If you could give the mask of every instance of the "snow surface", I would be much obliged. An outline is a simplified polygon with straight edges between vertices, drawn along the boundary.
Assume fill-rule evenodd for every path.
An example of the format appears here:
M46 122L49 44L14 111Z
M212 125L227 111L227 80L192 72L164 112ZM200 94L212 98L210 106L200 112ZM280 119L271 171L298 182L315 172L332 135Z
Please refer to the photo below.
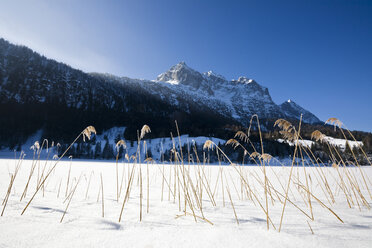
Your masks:
M336 146L340 147L339 148L344 150L346 147L348 142L352 148L357 147L361 147L363 146L363 142L361 141L355 141L342 139L330 137L331 136L325 136L324 140L325 139L329 144ZM311 147L312 144L314 144L314 141L310 140L299 140L299 143L303 146ZM295 142L290 142L283 139L277 139L278 142L283 143L283 142L287 143L291 146L294 146Z
M149 165L150 202L149 213L146 213L146 164L141 165L144 185L143 220L139 223L139 207L138 164L135 168L136 174L129 201L125 206L122 221L117 222L124 197L123 191L117 203L116 198L115 163L91 162L72 162L69 190L76 184L76 179L82 176L62 223L59 222L66 207L65 197L67 178L70 162L62 160L48 179L44 194L40 191L22 216L21 212L35 190L38 170L42 171L45 165L49 168L53 164L42 160L36 168L30 184L26 199L20 201L30 170L32 161L23 161L10 195L4 214L0 219L0 247L167 247L258 247L262 248L271 247L372 247L372 212L366 208L348 207L344 195L338 190L334 191L336 203L330 205L317 185L315 168L305 168L313 180L311 184L312 192L338 215L345 222L342 223L331 213L314 200L312 201L315 220L311 221L292 205L288 203L284 217L282 230L280 234L270 226L270 231L266 231L266 216L257 204L247 199L241 200L240 182L238 174L233 167L206 166L202 167L195 166L187 167L193 181L196 176L195 171L202 170L210 180L211 188L215 187L217 177L222 167L225 178L225 186L229 185L239 224L236 224L234 213L226 192L222 196L221 183L217 184L215 195L216 207L212 205L205 191L203 195L203 207L205 216L213 225L199 219L195 222L192 216L175 217L183 214L183 194L181 190L181 211L179 210L178 197L174 200L166 185L163 198L161 202L162 172L168 179L169 173L173 171L173 166ZM10 159L0 160L0 184L1 202L5 197L10 179L10 174L14 172L17 161ZM260 167L245 167L241 169L248 177L259 198L263 203L264 196L262 188L255 177L263 179ZM289 171L289 167L266 167L269 179L280 192L282 191L275 175L285 184ZM278 228L282 206L278 200L269 203L269 213L274 223ZM294 203L309 214L309 209L296 192L296 186L292 186L290 196ZM336 184L337 173L335 168L323 168L333 189ZM119 176L124 171L124 186L127 182L128 170L132 169L132 165L119 163ZM100 186L100 176L101 172L104 186L104 217L102 217L102 208L101 195L97 198ZM372 167L364 167L363 170L371 187ZM357 168L348 168L355 176L361 185L361 178ZM361 186L361 190L370 205L371 200L365 188ZM303 167L294 169L294 176L303 173ZM87 194L90 175L92 175L90 186ZM314 236L310 230L307 220L314 232ZM59 187L61 194L57 197Z

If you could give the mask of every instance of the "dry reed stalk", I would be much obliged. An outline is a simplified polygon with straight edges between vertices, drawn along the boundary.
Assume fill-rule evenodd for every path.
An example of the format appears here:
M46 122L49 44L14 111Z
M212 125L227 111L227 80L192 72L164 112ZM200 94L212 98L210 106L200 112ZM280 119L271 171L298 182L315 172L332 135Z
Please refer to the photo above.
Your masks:
M216 180L213 192L213 196L216 197L217 197L218 193L217 190L218 184L219 186L220 175L221 171L219 167L218 169L218 173L216 177Z
M22 199L26 197L28 188L30 182L36 166L35 157L36 149L34 147L36 146L32 145L34 146L31 146L31 148L34 152L33 153L33 159L31 164L31 168L28 179L23 192L21 196L20 201L22 201Z
M142 179L142 168L141 170L142 165L140 162L139 167L139 178L140 182L139 180L140 188L140 223L142 220L142 202L143 194Z
M220 172L221 180L221 187L223 202L223 207L225 207L225 203L224 190L223 175L223 167L221 165L220 159L217 160L219 160L219 169L221 173ZM219 158L218 149L216 149L217 157Z
M233 209L234 214L237 224L238 226L239 224L239 223L235 208L234 206L230 192L229 188L228 190L228 185L227 183L226 190L227 191L230 201L231 205Z
M72 199L78 185L80 181L82 175L82 173L76 183L75 187L73 188L72 193L69 199L68 204L67 204L64 212L60 221L61 224L67 211Z
M367 183L363 172L356 157L352 147L351 146L349 142L346 142L352 154L354 160L361 173L363 181L371 199L372 199L372 195L370 191ZM334 125L336 131L336 127L338 127L341 132L343 136L346 141L348 140L342 128L343 123L341 121L336 118L329 118L325 123L326 125L329 121L329 123ZM352 136L354 140L355 140L354 136ZM366 159L370 162L368 158ZM350 130L349 133L351 133Z
M202 207L202 201L203 200L199 199L198 194L195 187L193 182L192 181L189 171L191 169L189 169L185 172L187 172L188 185L190 186L194 196L196 202L203 217L204 217L204 215ZM188 194L188 191L187 192Z
M201 186L200 194L202 191L203 186L206 190L207 194L209 197L214 207L215 205L216 207L216 202L212 193L210 185L209 180L208 180L204 170L204 166L202 167L200 167L200 161L197 154L197 150L195 144L194 145L194 152L196 156L199 166L199 173L202 172L201 174L202 176L200 181L201 181L200 187ZM213 146L213 142L209 140L207 140L204 145L203 148L203 149L207 148L209 149ZM201 201L202 199L202 194L200 197ZM204 178L206 182L205 184L204 182Z
M370 165L372 166L372 163L362 147L361 147L359 143L355 138L354 136L348 128L344 125L345 128L349 134L356 143L358 147L362 152L364 156Z
M127 161L127 163L124 163L123 161L123 166L122 177L121 184L119 192L119 197L120 197L123 186L124 176L125 178L125 184L126 186L128 181L129 183L130 173L130 163L131 159L128 154L128 153L125 154L125 158ZM125 177L125 167L127 167L127 177Z
M202 190L204 187L213 205L215 206L217 205L213 195L211 191L210 185L208 181L203 168L200 168L201 173L202 177L200 178L201 182L200 184L201 188L200 193L200 199L202 199L202 194L203 190ZM204 182L205 180L206 182L206 183Z
M237 171L246 186L250 188L250 187L247 183L246 179L240 173L239 169L237 169L235 165L223 151L215 144L212 142L213 141L207 140L204 145L204 147L208 147L210 148L213 146L215 146L224 156L228 161L232 167L233 168ZM271 224L276 231L276 228L274 224L263 206L259 200L256 194L252 192L252 194L265 214L267 217L270 224L271 222Z
M183 184L185 185L184 188L184 196L186 195L186 191L187 189L186 185L185 170L184 160L183 156L182 145L180 135L179 129L177 121L175 121L176 128L178 137L180 153L181 157L182 171ZM186 198L184 197L184 210L186 213L186 204L187 206Z
M312 219L311 216L310 216L303 210L301 208L288 198L287 201L291 204L296 208L308 218L311 220ZM285 198L285 195L281 193L277 190L271 186L269 187L272 187L273 192L274 191L280 196L284 198Z
M69 199L73 192L73 188L74 190L73 186L70 190L70 191L67 196L66 198L65 196L65 200L62 202L64 203ZM74 177L71 183L71 186L75 184L73 183L76 182L76 178Z
M88 193L91 181L92 175L94 175L94 171L92 170L89 177L87 188L85 196L85 199L89 198L88 197Z
M143 196L142 177L142 173L141 158L140 153L141 155L140 148L141 140L143 139L146 134L151 132L151 131L148 125L144 125L141 130L141 132L140 136L137 130L137 138L138 144L137 149L137 153L139 160L139 177L140 195L140 223L142 220L142 200Z
M128 200L130 195L131 187L131 186L133 182L135 167L136 164L132 166L132 168L128 182L126 193L124 198L121 210L119 217L119 220L118 221L120 222L122 218L123 211L125 206L125 204Z
M307 156L313 161L313 166L314 164L315 168L321 179L323 184L324 184L325 188L334 204L335 200L329 185L326 177L317 159L314 154L311 150L310 148L305 146L306 149L304 150ZM320 131L316 130L311 134L312 139L316 139L321 141L324 142L324 139L325 135L323 135ZM324 191L322 185L321 187L324 193ZM328 196L326 195L328 202ZM308 149L309 153L307 151ZM310 152L310 156L309 154Z
M72 162L70 162L70 164L67 178L66 187L65 194L65 198L67 197L69 185L71 172L71 164ZM71 160L72 161L72 156L69 157Z
M166 176L162 170L160 168L158 164L156 164L162 175L165 183L167 184L169 190L169 194L170 193L173 195L174 194L172 190L171 191L171 187L170 183L168 183L167 179L164 177ZM164 168L164 163L163 165L163 170Z
M116 144L117 153L116 158L116 186L117 200L118 203L119 199L119 184L118 167L118 161L120 150L121 145L125 150L126 148L126 144L124 140L119 140Z
M295 130L294 127L288 127L288 125L283 122L281 122L285 124L282 124L284 128L282 128L286 131L290 128L294 130L295 133L297 133L296 138L295 149L292 161L291 170L290 168L290 173L287 185L285 198L284 201L283 208L280 221L279 230L278 229L279 233L281 230L284 213L288 196L288 192L290 185L293 170L293 166L295 161L298 144L298 139L300 132L302 118L302 114L301 114L298 131ZM280 124L279 122L278 124Z
M149 184L149 163L153 163L154 162L152 158L151 157L147 157L145 161L147 163L146 167L147 165L147 177L146 175L147 183L147 213L149 213L149 193L150 189Z
M4 199L3 204L3 208L1 214L1 216L3 216L5 209L6 208L10 193L11 193L11 189L13 184L14 179L14 175L12 173L11 176L10 181L9 183L7 193Z
M22 216L26 210L31 203L38 192L40 188L45 182L49 176L53 171L56 167L58 163L64 156L69 150L76 141L82 136L84 141L86 136L89 140L91 136L91 133L95 133L96 135L96 131L94 127L93 126L89 126L83 130L75 139L59 158L54 165L48 172L33 195L23 210L21 214Z
M101 184L102 198L101 197L102 201L102 217L104 217L104 189L103 182L102 173L100 173Z
M15 166L14 173L12 174L11 175L10 181L7 192L6 196L2 204L3 205L3 209L1 213L1 216L3 216L5 209L7 205L8 200L11 193L11 191L13 187L14 182L19 171L25 155L23 152L21 152L18 160Z
M214 225L212 222L205 218L200 216L194 215L192 213L186 212L186 216L187 215L193 216L206 222L212 225ZM176 215L175 219L185 216L184 214L180 215Z
M234 181L233 177L232 177L230 172L228 170L228 173L230 177L231 183L232 183L238 198L238 200L242 200L240 197L238 190L234 182ZM225 175L226 181L228 181L226 177L226 172Z
M331 212L340 222L344 223L342 219L330 208L327 206L315 196L310 192L309 192L312 197L322 206ZM307 191L306 187L305 187L302 185L299 186L301 187L306 191Z
M269 214L268 201L267 182L267 177L266 173L265 160L264 160L260 163L262 163L263 167L264 178L265 184L264 188L265 190L265 198L266 210L265 212L266 214L267 230L269 230ZM252 120L256 117L259 134L261 147L261 152L262 156L264 154L264 150L262 138L262 134L261 132L259 119L257 114L253 114L255 115L252 115L250 123L252 124ZM280 123L281 124L284 122ZM250 125L251 128L251 124ZM249 129L250 131L250 127ZM261 159L259 160L261 161Z
M59 198L60 191L62 180L62 178L61 178L58 189L57 198Z
M170 163L169 165L169 186L168 197L168 201L170 201L171 186L171 185L172 181L171 183L172 177L172 167Z
M192 212L192 214L194 218L195 222L197 222L197 217L195 213L193 205L189 195L187 191L186 190L186 195L185 197L190 208ZM185 210L185 214L186 216L186 212Z
M305 178L306 180L305 179L306 186L308 190L308 192L312 192L311 191L309 187L307 174L305 169L304 158L301 150L302 146L300 144L300 149L299 149L301 157L302 164ZM311 198L309 193L307 193L308 203L312 219L313 221L314 219L313 211L312 207Z
M308 220L307 223L309 227L312 234L314 235L313 229L312 228Z
M99 200L101 193L101 187L99 187L99 189L96 202L97 202L98 204Z

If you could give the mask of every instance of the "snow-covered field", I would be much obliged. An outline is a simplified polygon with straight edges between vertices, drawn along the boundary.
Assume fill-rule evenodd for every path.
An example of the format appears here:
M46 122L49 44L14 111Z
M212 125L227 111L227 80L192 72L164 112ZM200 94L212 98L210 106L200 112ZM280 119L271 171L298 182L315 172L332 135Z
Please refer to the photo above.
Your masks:
M139 165L118 163L118 188L117 183L116 164L109 162L60 161L22 216L23 210L35 191L38 179L45 175L55 162L41 161L37 163L29 184L26 197L20 201L29 177L33 162L28 159L21 163L5 208L2 204L3 215L0 219L0 247L258 247L372 247L372 211L367 207L372 201L367 185L372 194L372 168L339 168L295 167L288 194L281 232L278 232L286 189L291 167L265 167L267 173L268 211L272 223L267 231L266 201L264 187L265 183L263 168L255 166L238 167L226 166L184 166L148 164ZM18 161L10 159L0 159L0 199L3 204ZM121 221L118 222L131 174L132 176L129 199L125 205ZM140 175L142 175L142 220L140 223ZM120 196L117 202L117 190L122 185ZM69 201L68 209L61 223L60 222ZM102 205L101 174L103 185L103 203ZM323 182L326 178L331 194ZM311 209L315 220L310 220ZM185 204L188 215L184 215ZM309 196L312 209L308 203Z

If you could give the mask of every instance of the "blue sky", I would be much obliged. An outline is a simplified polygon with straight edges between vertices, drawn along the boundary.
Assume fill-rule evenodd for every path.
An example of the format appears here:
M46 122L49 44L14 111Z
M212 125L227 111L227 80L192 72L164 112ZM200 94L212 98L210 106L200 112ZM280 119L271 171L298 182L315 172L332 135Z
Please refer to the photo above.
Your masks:
M0 36L12 42L25 45L49 57L86 71L107 72L117 75L136 78L155 79L157 75L180 61L185 61L191 67L202 72L212 70L230 79L244 75L267 87L276 103L281 103L289 98L315 114L322 120L332 117L337 117L351 129L372 131L372 1L315 0L273 1L258 0L254 1L198 1L188 0L182 1L142 0L124 1L78 1L74 0L54 1L3 0L1 4L0 19Z

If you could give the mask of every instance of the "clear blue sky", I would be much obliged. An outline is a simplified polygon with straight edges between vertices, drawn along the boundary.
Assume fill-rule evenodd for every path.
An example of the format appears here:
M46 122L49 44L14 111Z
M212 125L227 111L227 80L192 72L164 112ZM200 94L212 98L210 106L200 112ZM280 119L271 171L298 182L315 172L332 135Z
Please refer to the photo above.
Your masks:
M337 117L352 129L372 131L372 1L315 0L273 1L258 0L254 1L195 1L191 0L175 1L150 0L116 1L82 1L72 0L56 1L2 0L0 15L0 36L13 42L25 45L45 55L86 71L107 72L118 75L136 78L155 79L157 75L180 61L185 61L189 66L202 72L212 70L230 79L243 75L252 78L268 88L275 102L280 103L290 98L324 120L330 117Z

